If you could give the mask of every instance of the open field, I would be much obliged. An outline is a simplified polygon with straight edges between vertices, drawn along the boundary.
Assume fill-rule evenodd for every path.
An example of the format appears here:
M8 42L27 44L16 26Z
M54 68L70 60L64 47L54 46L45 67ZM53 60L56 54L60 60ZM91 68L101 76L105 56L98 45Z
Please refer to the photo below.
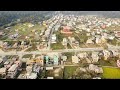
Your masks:
M32 27L28 27L33 24L31 23L18 23L20 24L16 24L16 25L11 27L9 30L9 31L8 35L12 35L16 33L19 33L17 34L22 35L18 38L17 39L21 40L25 39L25 36L30 36L31 40L32 39L36 36L35 32L39 35L41 31L41 30L45 30L45 27L38 24L34 24L34 26ZM6 37L5 39L7 39Z
M57 43L55 43L51 44L51 48L54 50L63 49L65 49L61 42Z
M62 78L67 79L68 79L72 77L73 76L75 71L77 68L77 66L66 66L64 70L64 77Z
M107 79L120 79L120 68L108 67L103 67L103 73L102 78Z

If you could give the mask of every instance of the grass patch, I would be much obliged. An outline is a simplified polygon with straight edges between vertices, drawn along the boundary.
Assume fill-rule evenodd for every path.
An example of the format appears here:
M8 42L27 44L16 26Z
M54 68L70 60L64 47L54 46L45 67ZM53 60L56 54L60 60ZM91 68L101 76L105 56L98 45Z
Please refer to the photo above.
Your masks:
M63 78L66 79L71 78L74 74L76 70L78 67L76 66L65 66L64 70L64 74Z
M72 48L69 43L67 45L68 49L72 49Z
M37 49L36 45L31 45L33 46L25 51L36 51Z
M120 79L120 68L116 68L108 67L103 67L103 73L102 78L107 79Z
M50 70L45 72L45 77L53 77L54 75L53 70Z
M64 45L63 47L62 43L58 42L60 43L55 43L51 44L51 48L54 50L60 49L64 49Z
M34 56L36 57L40 56L42 55L38 54L36 55Z
M109 58L106 60L100 59L99 61L99 65L106 66L112 66L117 67L116 60L120 59L117 57L113 57L115 58Z
M23 39L21 40L25 39L25 35L26 36L34 36L30 38L32 39L36 37L35 32L37 32L37 34L40 34L41 30L44 30L46 28L43 26L38 24L34 24L34 26L32 27L28 27L28 25L32 24L30 23L18 23L20 24L16 24L16 25L11 27L9 31L11 31L9 34L11 35L16 33L15 29L16 30L18 30L19 35L20 35L22 36L17 39ZM24 38L22 38L23 36Z
M32 54L27 54L22 57L23 58L28 58L32 57Z

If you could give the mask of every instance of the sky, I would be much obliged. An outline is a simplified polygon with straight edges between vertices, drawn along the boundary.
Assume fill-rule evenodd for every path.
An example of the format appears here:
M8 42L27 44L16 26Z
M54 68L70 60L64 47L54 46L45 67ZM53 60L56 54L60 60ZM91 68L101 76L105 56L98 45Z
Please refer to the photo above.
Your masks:
M111 17L120 18L120 11L60 11L64 14L72 14L85 15L102 15L107 17ZM30 13L28 14L32 13L30 14L37 13L45 13L50 14L48 13L53 13L56 11L0 11L0 14L4 12L5 13L9 13L13 14L17 13L18 15L18 13L23 14L27 14Z

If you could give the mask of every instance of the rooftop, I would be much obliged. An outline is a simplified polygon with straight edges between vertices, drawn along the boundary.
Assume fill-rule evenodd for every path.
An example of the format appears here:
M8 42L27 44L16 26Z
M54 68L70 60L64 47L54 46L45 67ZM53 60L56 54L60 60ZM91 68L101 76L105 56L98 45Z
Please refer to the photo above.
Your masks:
M13 64L8 70L9 71L15 71L15 69L19 66L17 64Z
M0 68L0 73L6 72L6 68Z

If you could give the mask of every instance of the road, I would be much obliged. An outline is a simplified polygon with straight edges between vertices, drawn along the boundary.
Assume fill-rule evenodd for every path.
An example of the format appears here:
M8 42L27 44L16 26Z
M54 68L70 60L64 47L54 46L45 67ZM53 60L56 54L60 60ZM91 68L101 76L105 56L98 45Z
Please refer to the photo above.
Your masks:
M52 35L54 31L54 29L53 29L55 26L57 22L52 26L52 29L51 29L48 41L48 47L49 51L51 47L51 41Z
M40 54L44 52L44 53L53 52L63 53L64 52L72 52L85 51L100 51L104 49L102 48L81 48L77 49L68 49L54 50L50 50L46 49L38 51L33 51L29 52L19 51L16 52L16 51L5 52L1 50L0 53L0 55L18 55L23 54L21 55L30 54Z
M68 49L54 50L50 50L46 49L38 51L33 51L29 52L19 51L15 52L17 51L13 51L5 52L1 50L0 53L1 56L10 55L20 55L18 56L23 55L21 56L28 54L35 54L33 55L37 54L48 53L53 52L60 53L69 52L73 52L86 51L98 51L105 50L101 47L97 48L86 48L72 49ZM119 47L114 48L116 47L109 47L109 50L115 50L119 48L120 49Z
M59 65L55 66L52 67L59 67L70 66L74 66L72 67L76 66L80 66L78 65Z

